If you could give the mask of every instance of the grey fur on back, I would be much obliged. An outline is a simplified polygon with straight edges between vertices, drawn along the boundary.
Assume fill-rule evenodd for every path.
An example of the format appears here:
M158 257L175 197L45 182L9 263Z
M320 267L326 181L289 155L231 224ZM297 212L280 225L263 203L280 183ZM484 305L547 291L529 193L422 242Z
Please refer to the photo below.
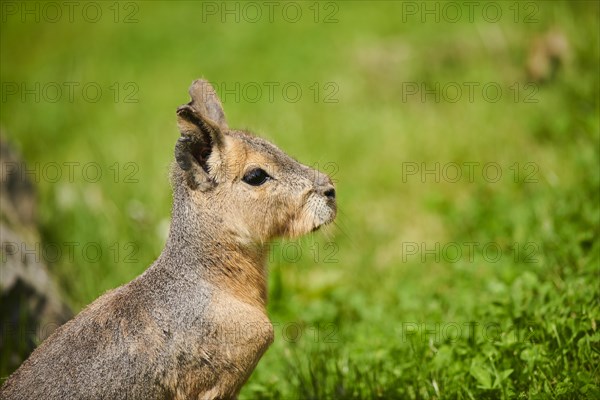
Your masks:
M0 399L198 399L235 398L259 360L273 340L273 328L266 314L266 261L269 240L279 236L295 237L304 234L332 221L336 213L335 192L329 177L294 160L270 143L246 132L229 130L221 104L213 88L206 80L196 80L190 89L191 102L177 109L178 124L181 135L175 147L175 162L172 168L173 201L172 222L167 243L159 258L138 278L101 296L42 343L0 389Z

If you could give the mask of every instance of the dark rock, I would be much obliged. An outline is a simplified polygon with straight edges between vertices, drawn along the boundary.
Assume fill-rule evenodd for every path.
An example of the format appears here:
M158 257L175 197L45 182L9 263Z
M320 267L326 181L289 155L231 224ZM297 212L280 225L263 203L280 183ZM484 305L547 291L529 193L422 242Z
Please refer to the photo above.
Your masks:
M56 286L51 277L40 252L41 244L36 222L36 197L35 188L25 172L25 164L19 156L9 145L4 137L0 137L0 376L6 377L22 363L38 344L51 334L56 328L69 319L72 314L61 298Z

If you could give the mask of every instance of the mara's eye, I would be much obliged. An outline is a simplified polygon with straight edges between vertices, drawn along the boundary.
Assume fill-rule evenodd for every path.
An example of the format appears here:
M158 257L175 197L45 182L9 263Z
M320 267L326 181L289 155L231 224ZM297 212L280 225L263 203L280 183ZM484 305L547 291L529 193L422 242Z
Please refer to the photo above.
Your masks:
M253 186L259 186L265 183L270 177L263 169L257 168L246 173L242 179L246 183Z

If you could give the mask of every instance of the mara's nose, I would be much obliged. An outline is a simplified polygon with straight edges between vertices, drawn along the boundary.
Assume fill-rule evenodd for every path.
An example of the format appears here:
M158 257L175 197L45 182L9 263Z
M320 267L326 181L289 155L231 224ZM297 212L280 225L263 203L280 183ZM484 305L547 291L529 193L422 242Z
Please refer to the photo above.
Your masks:
M315 184L317 188L317 191L331 201L334 201L336 197L336 192L332 182L331 178L327 175L316 170L317 175L316 177Z
M336 194L335 189L333 186L329 186L331 187L326 188L324 192L323 193L327 198L331 200L335 200Z

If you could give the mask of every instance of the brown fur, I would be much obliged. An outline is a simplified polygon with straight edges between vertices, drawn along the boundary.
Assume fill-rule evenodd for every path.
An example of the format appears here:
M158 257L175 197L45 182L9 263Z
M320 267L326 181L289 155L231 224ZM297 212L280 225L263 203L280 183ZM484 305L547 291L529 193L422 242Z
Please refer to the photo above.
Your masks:
M191 102L178 109L178 123L181 135L176 146L172 177L174 197L171 228L165 248L157 260L138 278L100 297L41 344L0 389L1 399L218 399L234 398L273 339L273 328L266 314L266 259L269 241L278 236L298 236L331 222L336 214L335 193L329 177L297 162L270 143L248 133L229 129L218 97L208 82L199 79L190 88ZM252 185L243 180L249 171L259 166L271 176L263 185Z

